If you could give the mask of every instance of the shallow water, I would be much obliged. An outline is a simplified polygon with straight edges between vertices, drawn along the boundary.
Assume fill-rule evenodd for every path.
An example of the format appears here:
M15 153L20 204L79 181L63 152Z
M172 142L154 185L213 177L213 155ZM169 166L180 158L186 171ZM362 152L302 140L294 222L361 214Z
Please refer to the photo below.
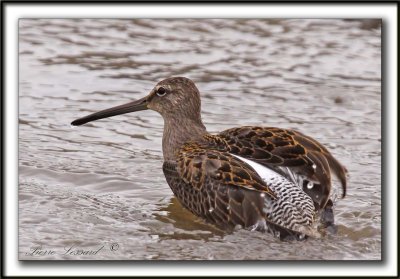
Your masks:
M19 259L178 259L296 260L311 259L352 260L381 259L381 32L379 21L323 20L226 20L172 20L48 19L42 20L22 19L19 23ZM349 170L348 194L345 199L338 199L335 208L339 230L337 235L294 243L282 242L267 234L242 230L227 234L207 225L180 206L163 177L161 144L163 120L156 112L147 111L109 118L72 129L69 123L78 117L144 96L163 78L178 75L193 79L201 91L203 120L210 132L217 132L230 127L246 125L274 126L297 129L324 143Z

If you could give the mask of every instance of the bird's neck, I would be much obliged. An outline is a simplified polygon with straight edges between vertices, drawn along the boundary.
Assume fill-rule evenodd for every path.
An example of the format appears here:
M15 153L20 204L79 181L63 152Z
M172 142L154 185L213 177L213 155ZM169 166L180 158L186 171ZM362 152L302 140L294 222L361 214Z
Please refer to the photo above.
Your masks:
M181 146L185 143L189 141L193 141L200 140L208 133L203 123L202 122L201 118L195 118L193 119L185 117L179 117L171 116L173 117L164 118L164 129L162 143L164 161L176 161L176 153Z

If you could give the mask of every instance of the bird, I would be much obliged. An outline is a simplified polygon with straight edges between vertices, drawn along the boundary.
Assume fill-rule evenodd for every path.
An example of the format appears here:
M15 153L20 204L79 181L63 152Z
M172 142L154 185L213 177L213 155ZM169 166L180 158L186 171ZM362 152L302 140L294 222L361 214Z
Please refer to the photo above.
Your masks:
M339 179L342 187L342 199L346 194L348 170L318 141L296 130L261 126L245 126L230 128L216 134L209 133L202 121L200 92L193 81L185 77L169 77L157 83L147 96L128 103L100 111L72 121L70 125L79 126L92 121L123 114L145 110L157 111L163 117L164 123L162 142L163 164L162 168L167 183L182 206L206 222L225 231L233 231L240 228L252 231L266 232L281 240L303 240L310 237L317 238L322 237L324 228L338 228L334 222L333 203L331 196L333 175Z

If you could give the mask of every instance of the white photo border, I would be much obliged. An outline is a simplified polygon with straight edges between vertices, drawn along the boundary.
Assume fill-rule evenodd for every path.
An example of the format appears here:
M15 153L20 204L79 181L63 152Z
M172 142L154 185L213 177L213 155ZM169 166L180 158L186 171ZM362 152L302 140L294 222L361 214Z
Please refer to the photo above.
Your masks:
M90 4L66 3L26 3L8 2L2 4L4 18L3 49L4 76L3 85L5 121L5 144L3 149L5 156L3 163L5 179L3 186L3 222L4 234L3 275L10 276L169 276L247 276L398 276L398 248L397 161L397 108L398 14L397 3L369 4L365 3L355 4L300 4L271 4L265 3L253 4L174 4L96 3ZM358 261L306 262L302 261L290 262L286 261L276 262L265 261L255 262L222 261L216 262L191 262L93 261L66 261L52 262L40 261L24 262L18 261L18 104L18 22L19 18L379 18L383 18L382 65L382 91L382 121L383 153L385 157L382 161L383 172L382 189L384 189L382 205L386 206L383 212L382 261Z

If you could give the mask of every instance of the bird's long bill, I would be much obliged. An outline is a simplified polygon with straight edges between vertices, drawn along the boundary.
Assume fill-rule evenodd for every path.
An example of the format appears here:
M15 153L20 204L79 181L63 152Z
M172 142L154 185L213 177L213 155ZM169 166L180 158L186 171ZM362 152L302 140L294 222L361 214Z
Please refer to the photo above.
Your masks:
M75 126L79 126L89 122L105 118L132 112L144 110L148 109L147 104L148 104L147 100L147 96L145 97L140 99L129 103L117 106L97 112L84 117L78 119L71 122L71 125Z

